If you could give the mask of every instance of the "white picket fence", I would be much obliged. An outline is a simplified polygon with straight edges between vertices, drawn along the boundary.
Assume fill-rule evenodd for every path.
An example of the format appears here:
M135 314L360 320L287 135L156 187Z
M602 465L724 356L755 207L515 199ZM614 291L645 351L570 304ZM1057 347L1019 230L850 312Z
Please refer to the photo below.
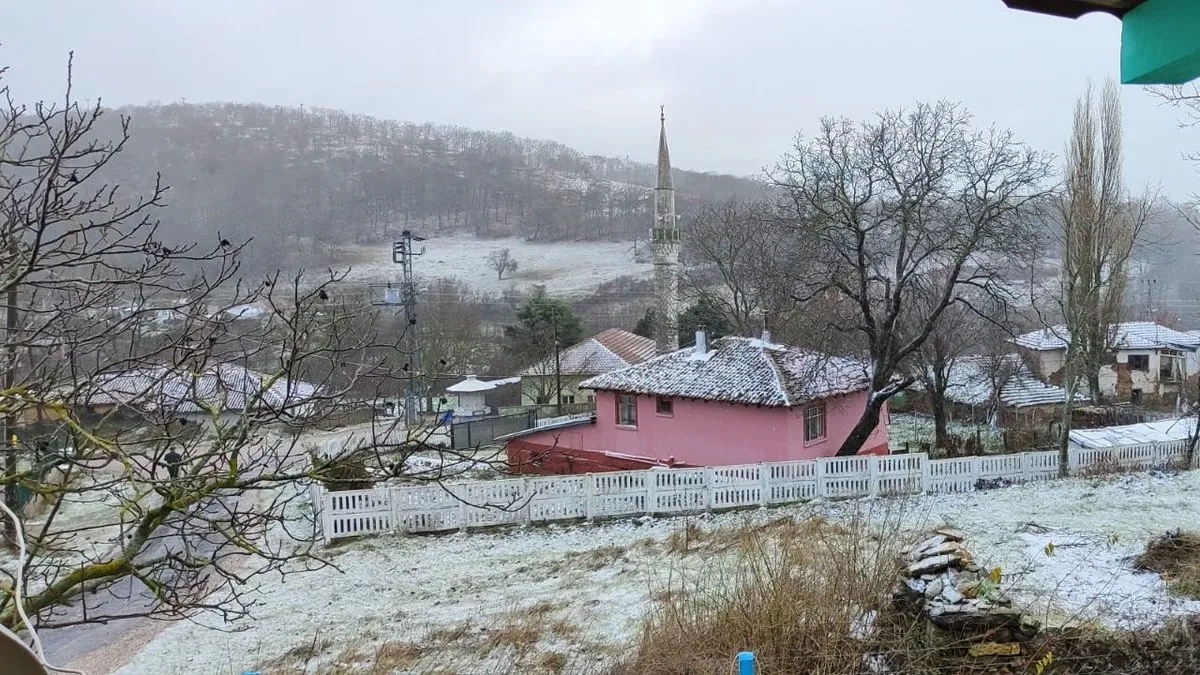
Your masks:
M546 521L677 514L785 504L816 498L846 498L896 494L968 492L975 490L980 481L1003 479L1012 483L1049 480L1058 477L1058 452L1050 451L952 459L930 460L926 454L851 457L687 469L655 469L575 475L538 476L443 485L406 486L329 492L314 483L309 486L316 522L325 541L372 534L437 532ZM1183 465L1188 440L1070 451L1070 474L1077 475L1092 469L1122 468L1133 470ZM1199 460L1190 468L1200 468Z

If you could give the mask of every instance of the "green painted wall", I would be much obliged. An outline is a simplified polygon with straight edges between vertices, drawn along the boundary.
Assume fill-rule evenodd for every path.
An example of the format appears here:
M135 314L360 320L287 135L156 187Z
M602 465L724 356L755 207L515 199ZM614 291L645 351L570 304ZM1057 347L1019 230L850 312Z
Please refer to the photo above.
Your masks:
M1124 16L1122 24L1121 73L1122 82L1126 84L1181 84L1200 77L1200 0L1149 0Z

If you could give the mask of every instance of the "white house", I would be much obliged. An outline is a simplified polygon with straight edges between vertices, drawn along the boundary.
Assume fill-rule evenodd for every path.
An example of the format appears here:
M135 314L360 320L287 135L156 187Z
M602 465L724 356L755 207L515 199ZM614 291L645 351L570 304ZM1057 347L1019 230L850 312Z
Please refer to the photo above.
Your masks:
M491 412L485 402L485 395L501 386L518 383L520 381L520 377L486 381L479 380L475 375L468 375L465 379L446 388L447 393L456 396L458 402L454 407L454 418L484 417Z
M1163 403L1174 403L1187 377L1197 374L1198 352L1200 348L1200 332L1180 332L1152 322L1125 322L1114 327L1113 348L1110 361L1101 368L1099 379L1101 391L1113 400L1137 403L1153 400ZM1056 326L1019 335L1012 341L1021 349L1042 379L1054 383L1061 383L1069 334L1064 326Z

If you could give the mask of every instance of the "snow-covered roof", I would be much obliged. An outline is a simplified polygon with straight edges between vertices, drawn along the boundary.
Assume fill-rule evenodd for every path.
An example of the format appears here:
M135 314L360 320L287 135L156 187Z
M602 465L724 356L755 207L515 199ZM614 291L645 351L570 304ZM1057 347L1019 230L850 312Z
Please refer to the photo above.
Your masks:
M705 356L699 359L693 347L656 357L642 363L593 377L581 383L582 387L601 390L769 406L790 407L814 400L867 389L869 382L869 370L866 364L858 360L810 352L749 338L725 337L715 341Z
M157 365L143 367L119 373L102 373L76 393L84 405L125 405L164 414L204 412L213 405L223 411L242 411L249 405L255 405L296 415L316 393L316 387L306 382L279 378L272 381L269 376L232 364L220 364L206 369L201 373L193 373L181 368L175 369Z
M485 381L479 380L475 375L468 375L463 381L453 384L445 389L446 392L455 393L469 393L486 391L490 391L502 386L516 383L520 381L519 377L508 378L495 380Z
M1153 322L1126 322L1116 325L1113 343L1116 349L1128 350L1133 349L1150 349L1173 348L1194 350L1200 347L1200 331L1183 332L1174 330ZM1064 325L1059 325L1019 335L1013 339L1014 343L1022 347L1038 351L1047 351L1065 349L1071 336Z
M582 342L559 352L558 367L561 373L567 375L593 375L600 374L642 362L655 355L655 343L652 339L643 337L625 330L613 328L601 332ZM524 371L522 375L534 376L555 373L555 359L550 357Z
M994 393L993 381L1001 383L1000 400L1003 405L1014 408L1060 404L1066 401L1065 388L1045 383L1035 378L1017 354L1007 354L996 359L980 356L968 356L957 359L949 371L946 395L951 401L967 405L985 405L993 399ZM1075 402L1086 402L1091 400L1085 393L1076 392Z
M1190 417L1137 424L1070 431L1069 437L1071 445L1082 448L1107 448L1115 446L1183 440L1189 438L1195 427L1196 421L1195 417Z
M225 309L220 313L236 320L251 320L261 318L267 314L267 310L255 304L242 304Z

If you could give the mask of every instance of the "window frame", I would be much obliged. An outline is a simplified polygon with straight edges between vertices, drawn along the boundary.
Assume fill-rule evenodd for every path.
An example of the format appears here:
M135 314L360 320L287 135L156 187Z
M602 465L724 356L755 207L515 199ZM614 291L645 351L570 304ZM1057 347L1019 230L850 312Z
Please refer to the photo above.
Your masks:
M673 417L673 399L666 397L656 397L655 408L656 415L664 417Z
M564 394L560 396L561 402L564 405L574 405L576 396L572 394Z
M637 394L617 394L616 403L615 419L617 427L630 428L637 428ZM632 414L628 417L624 417L622 413L627 410Z
M1127 365L1130 371L1146 372L1150 372L1150 361L1151 363L1150 355L1146 354L1130 354L1127 358ZM1144 359L1145 363L1144 367L1134 367L1134 359Z
M822 442L827 439L827 409L825 401L820 401L809 405L804 408L803 417L803 425L804 441L806 445ZM820 424L819 435L810 436L810 423L816 421Z

